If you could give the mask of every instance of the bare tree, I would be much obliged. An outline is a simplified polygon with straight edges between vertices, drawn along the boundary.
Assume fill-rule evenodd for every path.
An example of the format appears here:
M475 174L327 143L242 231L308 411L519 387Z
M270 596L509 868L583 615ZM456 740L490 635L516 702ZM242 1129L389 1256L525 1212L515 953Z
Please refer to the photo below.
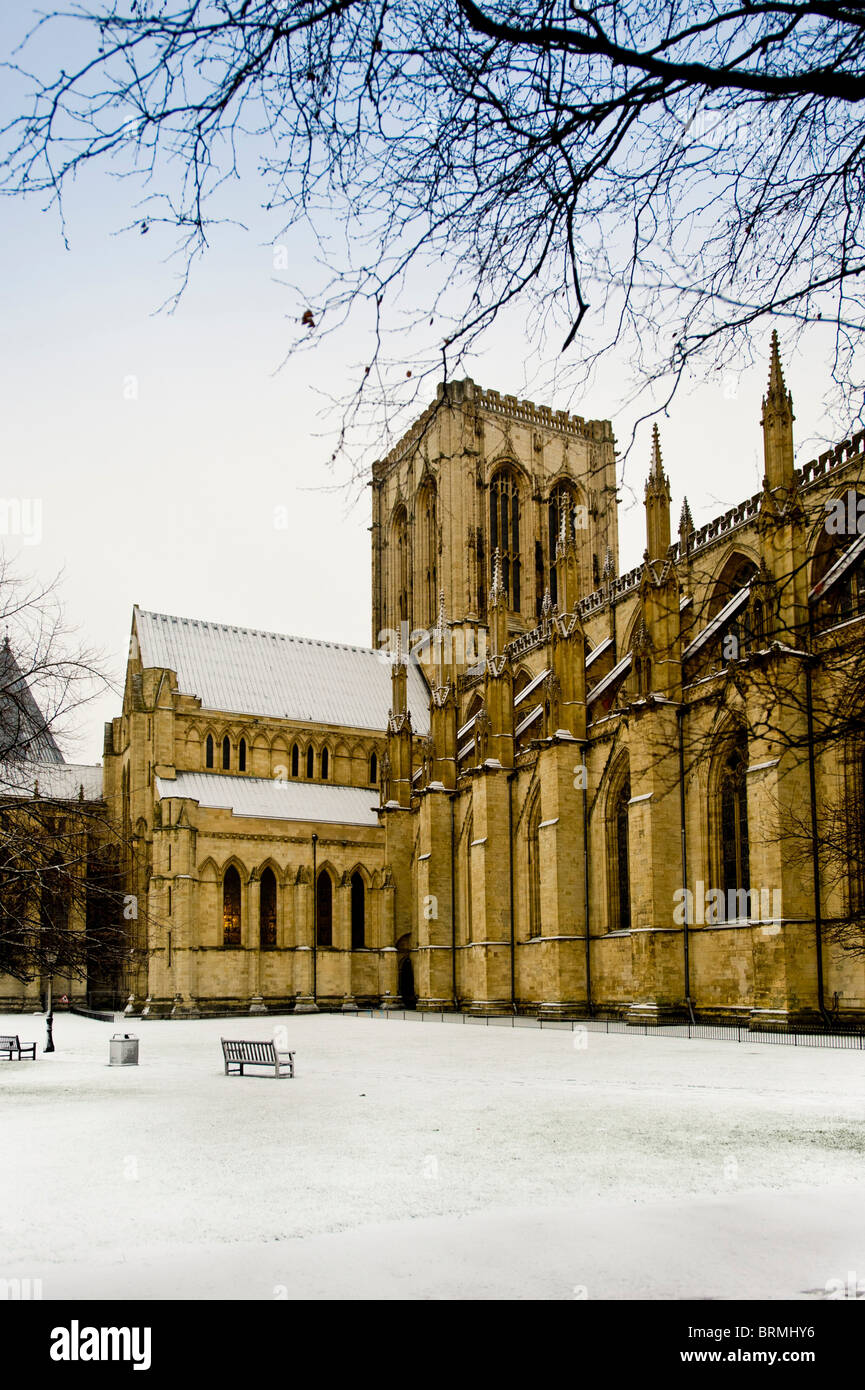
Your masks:
M58 740L71 735L80 708L109 685L99 654L83 646L64 619L56 582L44 586L17 575L6 562L0 562L0 622L7 630L0 652L0 972L22 981L62 976L116 990L128 959L131 940L129 901L125 894L124 873L128 852L102 798L101 769L65 763Z
M369 346L345 422L359 422L374 403L381 424L382 392L405 405L430 373L453 376L495 321L517 306L535 339L554 351L559 388L583 386L599 358L619 344L633 366L635 387L670 393L689 364L735 366L749 355L750 330L770 315L795 332L821 319L832 330L839 401L854 416L862 407L863 156L865 79L865 11L851 4L698 0L490 0L134 0L130 3L81 4L45 16L10 62L22 94L20 112L4 127L4 189L60 200L67 183L89 164L141 180L134 225L144 232L162 222L179 229L185 263L206 247L211 224L231 210L226 185L254 173L267 211L288 229L311 224L322 258L295 287L296 351L359 315Z

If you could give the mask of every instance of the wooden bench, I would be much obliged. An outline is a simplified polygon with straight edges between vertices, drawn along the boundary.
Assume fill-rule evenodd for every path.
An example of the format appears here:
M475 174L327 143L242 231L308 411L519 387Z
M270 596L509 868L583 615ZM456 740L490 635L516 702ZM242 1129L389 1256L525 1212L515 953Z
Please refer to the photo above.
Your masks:
M221 1038L226 1075L244 1075L244 1066L265 1066L272 1069L277 1077L287 1076L294 1077L294 1051L279 1052L274 1042L267 1040L230 1040Z
M36 1043L21 1043L19 1036L9 1036L0 1036L0 1055L5 1054L8 1060L13 1060L13 1054L17 1054L17 1059L20 1060L28 1054L35 1062L36 1058Z

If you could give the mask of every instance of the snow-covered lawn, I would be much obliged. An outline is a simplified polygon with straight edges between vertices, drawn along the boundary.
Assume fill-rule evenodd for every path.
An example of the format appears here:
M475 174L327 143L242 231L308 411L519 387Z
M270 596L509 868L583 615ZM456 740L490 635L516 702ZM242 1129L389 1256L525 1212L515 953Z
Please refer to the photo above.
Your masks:
M42 1055L43 1017L0 1016L0 1030L40 1041L37 1062L0 1062L4 1170L0 1278L41 1278L44 1298L542 1297L777 1298L825 1296L827 1281L865 1278L865 1052L590 1034L586 1048L575 1047L571 1032L337 1016L134 1023L142 1051L139 1067L108 1067L109 1037L127 1027L60 1015L55 1022L56 1054ZM219 1037L270 1037L281 1026L297 1056L297 1078L224 1077Z

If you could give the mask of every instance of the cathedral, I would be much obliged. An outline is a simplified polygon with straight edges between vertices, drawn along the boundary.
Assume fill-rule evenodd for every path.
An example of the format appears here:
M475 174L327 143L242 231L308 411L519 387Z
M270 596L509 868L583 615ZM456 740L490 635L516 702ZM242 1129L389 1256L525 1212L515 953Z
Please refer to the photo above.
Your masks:
M761 491L697 530L685 499L673 532L670 488L656 427L645 485L645 555L635 567L620 571L613 426L462 382L448 383L389 454L372 465L372 641L367 649L134 609L122 711L105 729L101 795L123 843L131 936L128 976L121 982L129 1016L182 1018L213 1014L394 1008L565 1019L605 1016L650 1023L700 1017L775 1029L865 1019L865 958L840 947L825 924L859 908L864 885L820 872L820 807L862 792L863 747L814 737L814 718L862 695L845 687L843 654L865 619L865 537L825 525L833 504L860 496L865 432L796 468L793 407L773 334L762 422L765 475ZM791 828L805 824L805 850Z

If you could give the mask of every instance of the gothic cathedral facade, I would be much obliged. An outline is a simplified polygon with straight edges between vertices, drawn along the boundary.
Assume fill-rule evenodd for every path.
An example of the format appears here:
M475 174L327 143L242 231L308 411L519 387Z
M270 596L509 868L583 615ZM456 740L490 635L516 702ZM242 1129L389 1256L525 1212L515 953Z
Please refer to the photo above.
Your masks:
M372 469L372 647L352 648L135 610L122 713L105 728L104 797L124 835L130 893L136 904L128 1012L154 1016L381 1007L572 1019L597 1014L651 1022L693 1016L775 1027L865 1017L865 960L837 943L826 924L856 909L857 876L820 875L820 844L808 842L808 811L861 793L863 747L814 738L814 718L859 698L838 658L865 620L860 538L827 533L827 501L860 494L865 438L861 433L799 469L794 466L792 408L774 338L762 420L765 476L761 492L697 530L685 501L673 536L670 489L656 429L645 490L646 550L639 565L619 570L615 442L610 422L584 419L462 382L449 383L395 448Z

